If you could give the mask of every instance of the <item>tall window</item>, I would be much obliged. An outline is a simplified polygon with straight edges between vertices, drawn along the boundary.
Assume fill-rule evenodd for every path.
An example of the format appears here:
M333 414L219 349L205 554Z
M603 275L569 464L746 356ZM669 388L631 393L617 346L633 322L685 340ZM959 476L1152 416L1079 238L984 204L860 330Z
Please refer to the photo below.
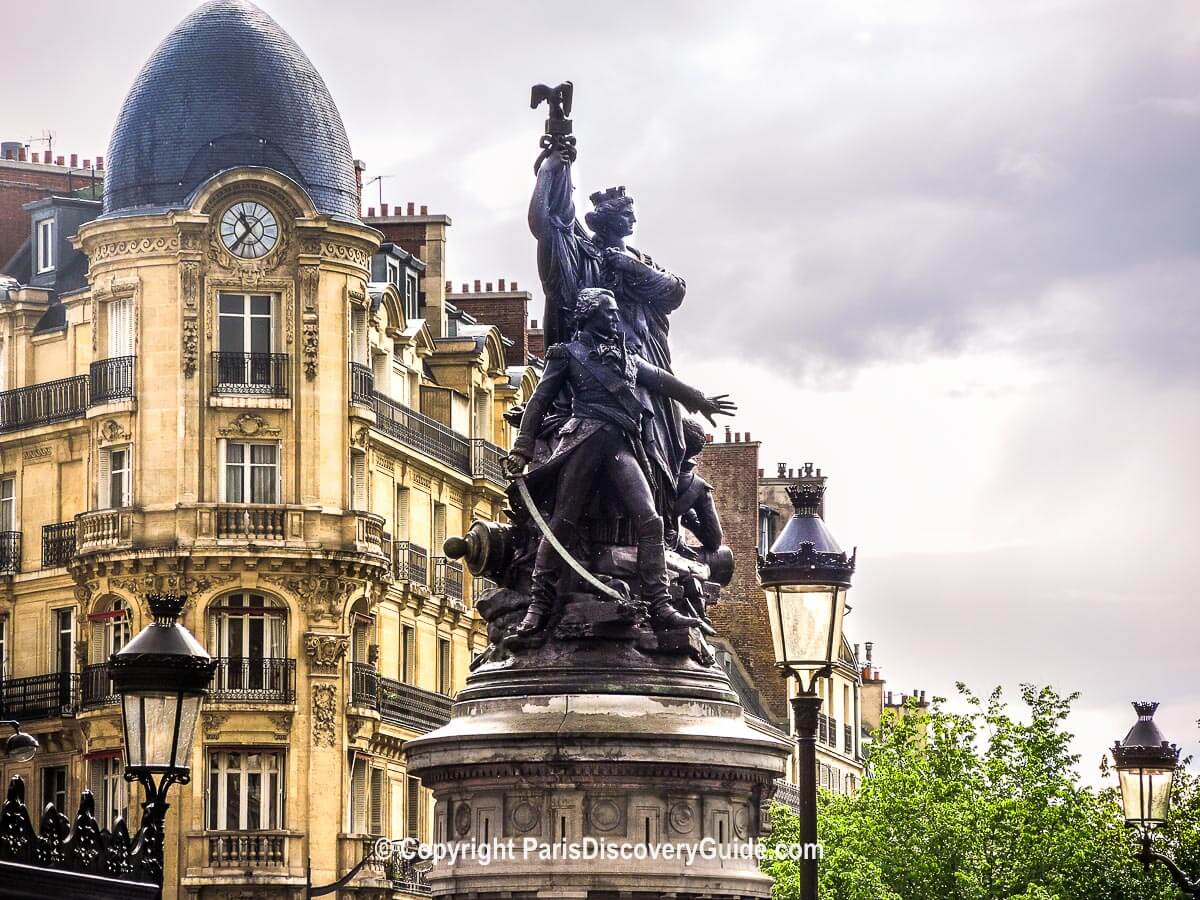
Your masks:
M37 272L41 273L53 270L55 266L54 247L54 220L50 218L39 221L37 227Z
M73 811L68 810L67 766L46 766L41 771L41 805L43 809L47 803L53 803L57 811L69 817L73 816Z
M416 276L411 273L406 273L404 288L404 302L405 314L409 321L419 318L419 297L418 280Z
M401 541L407 541L409 537L409 491L407 487L397 486L395 500L395 539Z
M369 812L368 823L369 833L376 836L384 835L384 814L386 799L386 773L384 769L376 767L370 770L369 801Z
M118 598L112 601L111 607L108 611L95 613L89 616L91 627L90 643L91 647L90 657L95 664L107 661L111 655L122 649L130 640L130 624L129 611L124 601Z
M275 752L248 750L211 752L209 758L209 785L207 797L206 827L210 830L233 831L279 830L283 828L284 790L283 754Z
M444 553L443 547L447 536L447 509L444 503L433 501L433 529L431 554L440 555Z
M351 832L361 834L382 835L384 828L384 813L386 798L386 773L383 768L370 766L366 758L356 756L351 763Z
M351 361L363 365L368 365L368 334L367 311L364 307L355 305L351 309L350 320L351 328L350 332L351 344Z
M286 687L284 669L272 662L287 656L287 624L286 609L278 600L255 593L232 594L211 609L210 643L215 655L223 659L215 678L214 689L229 691L283 691Z
M68 674L74 671L75 611L73 607L69 607L54 610L52 614L54 628L52 654L54 670L60 673Z
M97 807L96 816L102 827L111 829L118 819L125 819L128 813L129 785L123 777L124 766L122 757L118 753L111 755L90 759L88 763L89 786L94 796Z
M409 776L406 779L406 836L420 839L423 832L421 813L421 781L417 778Z
M367 511L368 502L366 454L359 450L350 450L350 490L351 508L360 511Z
M99 459L99 489L100 509L132 506L132 459L131 446L126 446L101 449Z
M0 618L0 681L7 676L7 663L8 655L7 651L8 641L8 622L7 618Z
M15 477L5 477L0 479L0 531L12 531L17 530L15 526Z
M106 306L107 312L107 337L109 358L125 357L133 355L133 329L132 298L124 297L110 301Z
M278 502L279 469L278 464L278 448L276 444L229 442L224 443L224 462L223 501L231 503L254 503L273 504Z
M451 642L444 638L438 638L437 680L437 691L445 695L450 695L452 688L452 669Z
M271 353L273 348L272 309L272 296L255 294L233 294L221 293L219 297L219 350L224 353L265 354Z
M400 288L402 287L401 282L401 269L399 263L389 258L386 262L386 280L390 283Z

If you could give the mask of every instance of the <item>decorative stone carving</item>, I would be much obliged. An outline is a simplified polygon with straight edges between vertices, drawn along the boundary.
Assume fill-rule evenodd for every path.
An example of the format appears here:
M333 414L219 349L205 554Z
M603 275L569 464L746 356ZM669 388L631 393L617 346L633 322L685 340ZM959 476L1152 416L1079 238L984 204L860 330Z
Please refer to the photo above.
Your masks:
M281 713L268 716L268 719L271 724L274 739L284 741L288 739L291 729L292 717L292 713Z
M304 644L305 651L310 659L312 668L317 671L333 672L347 653L349 646L349 638L345 635L309 632L305 635Z
M667 816L667 823L673 831L679 834L691 834L695 828L697 820L696 812L692 804L687 801L677 801L670 806Z
M302 350L306 377L312 381L316 376L318 368L319 327L317 315L313 313L305 313L302 325Z
M314 744L318 746L333 746L336 736L336 687L331 684L319 684L312 687L312 732Z
M237 581L239 577L236 573L193 573L187 575L184 580L184 590L189 598L189 603L193 602L199 596L216 587Z
M113 419L109 419L98 427L98 439L100 443L114 443L127 442L131 440L131 436L120 423Z
M93 264L112 259L177 251L180 247L179 240L174 237L147 237L139 239L122 240L96 246L89 255L89 259Z
M261 577L266 581L281 586L297 597L303 610L314 620L319 621L340 619L341 612L349 596L363 584L356 580L332 575L268 574Z
M204 733L205 739L210 741L217 740L220 735L220 731L224 724L228 721L229 717L228 713L224 713L209 711L201 711L201 723Z
M180 261L180 284L183 312L182 345L182 369L185 377L192 378L196 372L198 356L198 326L197 319L199 311L200 281L200 263L193 260Z
M587 809L587 815L588 823L593 830L600 833L611 833L623 830L625 817L624 804L611 797L595 797L590 800Z
M369 445L370 441L370 429L366 426L361 426L355 433L352 441L353 445L366 449Z
M50 446L44 445L25 449L22 453L22 461L26 463L32 463L49 460L53 458L53 450Z
M456 805L453 818L454 830L457 836L461 838L466 836L470 832L471 826L472 810L470 804L466 802L460 802Z
M509 821L513 830L520 834L527 834L537 829L541 820L541 812L539 806L527 799L522 799L513 804L509 816Z
M369 267L369 259L365 251L361 248L340 243L323 242L321 246L321 255L325 257L345 261L365 269Z
M263 416L253 413L241 413L227 426L219 429L219 433L224 436L261 437L275 437L282 433L280 429L270 425Z

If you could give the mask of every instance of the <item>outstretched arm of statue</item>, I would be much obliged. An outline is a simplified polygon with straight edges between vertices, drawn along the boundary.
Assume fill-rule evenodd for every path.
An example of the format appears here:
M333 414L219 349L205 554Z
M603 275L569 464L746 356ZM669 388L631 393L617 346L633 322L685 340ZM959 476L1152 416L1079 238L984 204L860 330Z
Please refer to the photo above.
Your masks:
M708 397L699 390L688 385L666 371L639 358L638 363L637 382L651 391L674 399L691 412L701 414L715 427L714 415L732 416L737 409L736 404L729 400L727 394Z
M621 283L623 297L660 307L663 312L671 313L682 304L686 291L686 283L682 278L623 248L605 248L602 257L605 270Z
M528 221L532 234L540 241L549 235L553 229L569 228L573 225L576 213L572 195L572 184L570 164L557 154L550 154L539 169L530 205Z
M546 414L566 382L569 368L569 360L565 349L560 345L554 345L546 353L547 365L542 378L526 406L521 420L520 431L504 464L509 474L515 477L519 475L533 455L537 435Z

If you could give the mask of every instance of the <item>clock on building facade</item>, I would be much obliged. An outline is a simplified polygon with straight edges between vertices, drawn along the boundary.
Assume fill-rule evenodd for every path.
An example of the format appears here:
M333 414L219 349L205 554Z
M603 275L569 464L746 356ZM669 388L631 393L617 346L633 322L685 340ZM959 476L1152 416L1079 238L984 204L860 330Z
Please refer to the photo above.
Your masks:
M221 216L220 231L222 243L231 254L244 259L259 259L271 251L277 242L279 230L275 216L265 205L248 199L234 204Z

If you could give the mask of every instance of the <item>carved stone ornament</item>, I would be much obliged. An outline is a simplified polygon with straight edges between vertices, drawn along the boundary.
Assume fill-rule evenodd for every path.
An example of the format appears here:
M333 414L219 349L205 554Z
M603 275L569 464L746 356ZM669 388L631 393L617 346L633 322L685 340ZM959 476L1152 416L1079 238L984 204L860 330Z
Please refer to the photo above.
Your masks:
M336 738L336 687L331 684L319 684L312 687L312 724L311 728L314 744L318 746L333 746Z
M339 620L346 602L355 590L362 587L362 583L356 580L333 575L290 574L266 574L261 577L265 581L283 587L297 597L301 607L310 618L316 621Z
M345 656L349 647L349 638L345 635L309 632L305 635L304 644L305 652L309 657L313 668L317 670L334 671Z
M281 713L268 716L268 720L272 726L273 737L277 740L283 741L287 740L291 729L292 717L292 713Z
M306 312L303 317L302 330L302 349L306 377L310 380L315 379L318 370L319 328L319 322L316 314Z
M196 372L198 355L198 327L200 266L198 262L193 260L180 261L180 286L183 310L182 349L182 369L185 377L192 378Z
M98 429L98 438L101 443L112 443L127 442L131 439L131 435L124 429L120 423L112 419L107 419Z
M211 741L219 739L221 729L228 720L230 716L226 713L215 712L209 711L202 711L201 716L201 722L205 739Z
M282 433L280 429L270 425L263 416L253 413L241 413L227 426L219 429L219 433L223 436L262 437L275 437Z

